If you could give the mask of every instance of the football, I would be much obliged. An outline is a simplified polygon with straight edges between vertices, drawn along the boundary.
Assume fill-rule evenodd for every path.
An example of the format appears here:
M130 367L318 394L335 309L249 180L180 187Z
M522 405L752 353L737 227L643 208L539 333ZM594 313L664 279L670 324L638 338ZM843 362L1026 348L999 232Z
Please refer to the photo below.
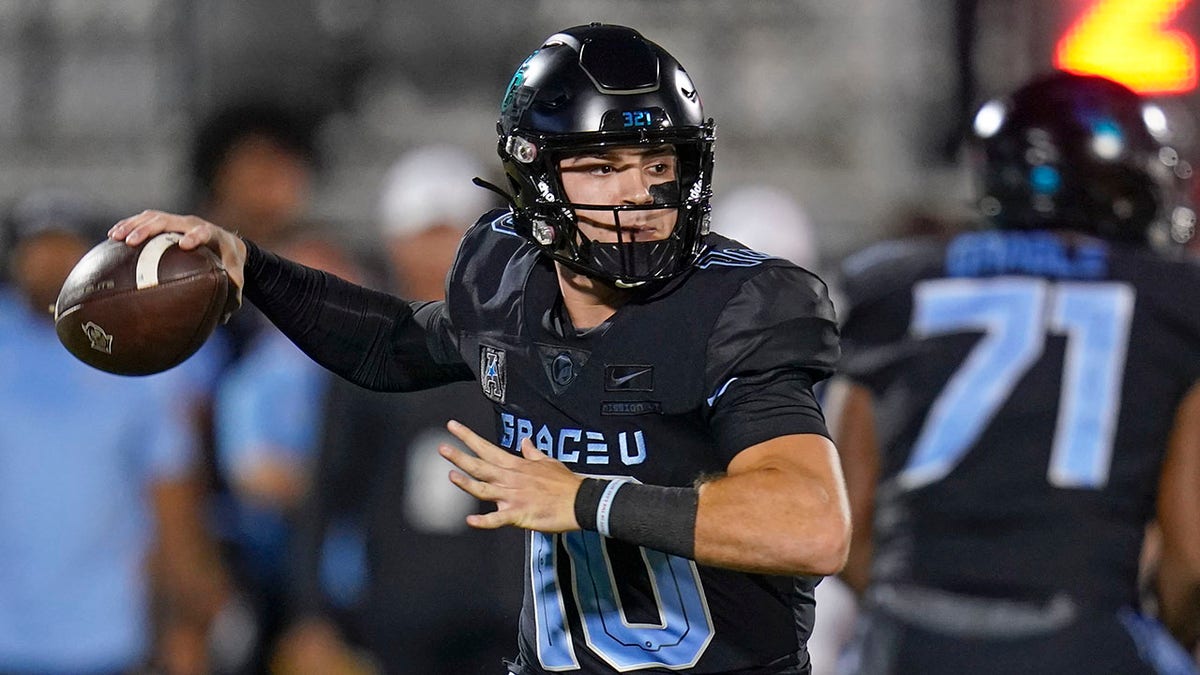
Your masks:
M145 375L164 371L186 360L209 338L223 314L231 285L219 257L206 247L183 251L177 244L182 235L173 232L160 234L135 247L115 240L106 240L89 251L70 272L56 301L54 316L57 335L68 351L86 364L107 372L123 375Z

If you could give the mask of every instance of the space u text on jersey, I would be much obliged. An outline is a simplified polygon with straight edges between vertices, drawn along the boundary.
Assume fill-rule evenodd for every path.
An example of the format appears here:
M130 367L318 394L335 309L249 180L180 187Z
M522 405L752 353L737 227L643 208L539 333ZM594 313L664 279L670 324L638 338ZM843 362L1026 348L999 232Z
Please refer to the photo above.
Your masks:
M544 424L537 427L533 421L507 412L500 412L501 436L499 446L518 453L523 438L530 438L539 451L562 462L570 464L606 465L619 463L627 466L641 464L647 459L647 451L644 433L640 430L613 433L575 428L562 428L554 431Z

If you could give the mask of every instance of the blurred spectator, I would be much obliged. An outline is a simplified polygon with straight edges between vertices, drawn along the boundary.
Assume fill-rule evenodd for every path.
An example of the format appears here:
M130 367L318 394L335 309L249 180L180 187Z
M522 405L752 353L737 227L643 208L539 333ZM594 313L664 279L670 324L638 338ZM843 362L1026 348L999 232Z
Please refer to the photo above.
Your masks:
M311 467L320 439L325 402L332 375L306 356L277 330L268 327L257 335L241 359L230 367L219 387L214 411L218 461L233 498L233 556L243 591L252 606L257 643L248 669L260 672L265 666L265 656L280 630L283 617L291 528L294 513L308 489ZM360 283L357 265L331 235L314 229L292 231L277 246L291 259Z
M948 240L967 229L978 229L978 224L969 220L959 219L952 215L940 213L922 206L914 205L900 210L890 228L893 238L923 238Z
M736 240L757 251L782 258L815 272L820 264L819 249L812 224L799 201L783 190L765 185L746 185L731 189L713 201L712 228L719 233ZM830 576L822 579L815 591L816 600L815 621L808 643L813 675L831 675L835 673L838 656L851 637L857 610L857 602L854 592L838 577ZM816 390L823 399L823 386Z
M315 120L305 113L265 100L221 106L199 121L188 150L192 209L205 217L226 219L251 240L275 243L287 240L306 215L320 164L314 136ZM190 414L198 421L204 441L202 453L211 526L225 550L226 557L236 573L237 585L252 607L239 606L241 613L225 617L214 648L221 655L218 665L226 671L249 665L260 636L249 631L270 627L256 624L255 600L270 596L271 590L256 587L264 578L246 542L246 512L238 503L224 479L235 473L222 466L216 455L216 426L213 395L197 398ZM219 365L222 376L252 350L270 350L256 341L266 330L274 331L254 306L247 303L216 331L210 342L223 341L228 347L224 360Z
M797 199L781 189L764 185L744 185L727 191L712 201L712 229L753 249L789 260L814 272L819 264L818 248L814 230L807 214Z
M69 270L103 233L87 201L70 194L50 192L33 194L17 203L8 218L11 283L0 286L0 607L0 673L132 672L153 662L150 553L157 548L157 567L166 621L206 626L227 599L227 581L218 557L201 524L193 471L197 441L184 413L185 400L198 382L192 370L178 369L145 378L118 377L91 368L73 358L58 341L50 309ZM158 664L169 673L204 673L203 654L165 653Z
M189 154L193 209L200 217L225 223L251 240L271 245L281 240L306 216L319 165L314 133L314 121L304 113L269 102L252 102L221 107L201 121L193 137ZM219 332L229 336L234 358L239 358L256 333L269 324L251 303L246 303Z
M255 102L221 108L201 122L193 139L190 157L195 206L199 215L226 223L251 240L272 243L304 216L308 206L318 163L312 123L305 115L271 103Z
M480 213L493 205L490 193L472 184L471 179L484 173L483 164L466 150L452 145L432 145L411 150L393 165L385 177L378 208L380 225L398 288L407 297L417 300L441 299L444 294L445 276L453 261L461 235Z
M520 604L522 537L520 531L469 531L464 516L481 510L481 504L446 481L449 466L435 450L440 443L459 444L444 428L449 417L481 429L493 424L492 409L474 383L459 383L420 393L380 394L337 380L330 392L323 443L298 543L293 630L277 657L276 666L284 673L326 673L345 666L350 644L359 644L372 654L383 673L494 673L502 671L501 659L515 655L513 633ZM483 171L475 157L451 145L415 149L398 161L385 180L380 207L381 226L393 264L397 288L413 299L440 299L461 233L490 205L488 193L469 182ZM354 540L366 542L366 575L360 598L348 598L344 586L329 574Z

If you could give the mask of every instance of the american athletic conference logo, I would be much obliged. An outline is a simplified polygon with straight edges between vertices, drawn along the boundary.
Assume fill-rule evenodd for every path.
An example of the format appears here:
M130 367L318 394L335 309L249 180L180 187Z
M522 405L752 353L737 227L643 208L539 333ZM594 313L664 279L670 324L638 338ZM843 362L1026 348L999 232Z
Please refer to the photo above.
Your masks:
M506 383L506 360L504 350L498 349L485 345L480 346L480 380L483 393L490 399L501 404L505 403Z

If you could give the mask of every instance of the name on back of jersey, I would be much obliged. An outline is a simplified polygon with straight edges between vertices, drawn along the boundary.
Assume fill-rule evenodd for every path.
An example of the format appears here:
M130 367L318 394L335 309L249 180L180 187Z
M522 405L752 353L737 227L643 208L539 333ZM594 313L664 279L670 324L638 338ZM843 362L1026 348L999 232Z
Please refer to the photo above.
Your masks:
M960 235L948 246L946 258L946 272L951 277L978 277L1008 274L1027 274L1069 279L1104 279L1108 272L1108 247L1100 240L1084 240L1072 246L1048 232L987 231Z

